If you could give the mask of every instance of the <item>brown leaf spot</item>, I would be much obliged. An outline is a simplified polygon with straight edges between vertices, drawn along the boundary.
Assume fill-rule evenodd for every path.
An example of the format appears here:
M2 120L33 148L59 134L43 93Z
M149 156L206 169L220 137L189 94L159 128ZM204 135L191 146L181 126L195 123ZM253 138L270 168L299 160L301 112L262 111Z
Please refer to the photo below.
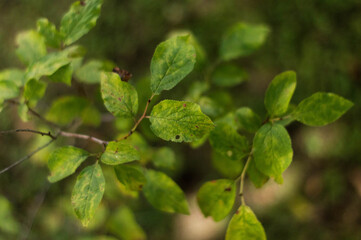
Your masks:
M184 104L183 103L183 107L186 107L188 105Z
M177 135L176 134L175 139L179 140L177 139L180 139L180 137L181 136Z
M235 214L239 214L239 210L237 210Z
M231 187L227 187L226 189L225 187L225 191L229 192L233 189Z
M198 130L199 126L198 125L195 126Z

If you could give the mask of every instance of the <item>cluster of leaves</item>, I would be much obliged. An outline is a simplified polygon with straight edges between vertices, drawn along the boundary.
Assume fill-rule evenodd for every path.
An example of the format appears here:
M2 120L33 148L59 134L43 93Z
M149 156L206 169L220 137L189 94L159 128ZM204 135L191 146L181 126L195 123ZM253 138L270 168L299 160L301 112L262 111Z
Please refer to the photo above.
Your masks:
M204 216L211 216L216 222L224 219L232 210L237 194L237 184L239 184L242 204L232 218L228 227L226 239L267 239L263 228L252 211L245 203L243 196L243 186L246 173L256 187L261 187L272 177L278 184L283 182L282 174L291 164L293 153L291 141L285 126L296 120L310 126L323 126L336 120L353 105L350 101L331 93L316 93L300 102L297 106L289 104L296 87L296 74L291 71L281 73L272 80L266 92L264 103L268 115L263 122L260 116L250 108L242 107L226 114L220 110L220 103L212 97L205 94L213 84L220 87L232 87L247 80L247 73L231 61L251 54L263 44L270 30L266 26L237 23L225 32L220 45L219 60L207 70L206 82L195 82L186 97L187 101L164 100L156 104L147 116L148 107L155 96L173 88L192 71L197 61L200 69L205 61L205 52L193 35L189 34L179 33L158 45L151 61L150 70L151 74L150 87L152 93L141 116L137 118L139 107L137 89L118 74L110 71L114 66L112 62L95 60L82 64L85 50L82 46L72 44L88 32L95 24L100 12L101 0L76 1L63 17L59 29L45 18L37 21L37 30L30 30L19 34L16 41L18 45L17 54L23 63L27 66L25 70L10 69L0 72L0 103L12 98L19 98L19 116L27 122L29 108L36 106L38 101L44 96L48 84L52 82L60 82L70 85L73 77L82 83L93 84L100 83L102 99L107 110L117 118L133 119L135 124L125 136L106 143L104 151L92 153L72 146L65 146L57 149L49 156L48 165L51 173L47 180L53 183L61 180L73 174L84 161L95 156L96 162L82 169L77 177L71 198L73 209L84 226L88 225L101 201L106 187L101 164L113 166L117 178L128 190L142 192L151 205L164 212L190 214L185 195L179 186L167 175L161 171L148 168L141 149L135 147L131 138L136 136L135 130L143 119L149 119L151 131L158 137L166 141L191 143L193 147L200 147L208 138L214 152L214 164L226 178L206 182L198 191L198 202ZM100 113L87 99L77 96L64 96L55 100L46 115L46 119L64 127L79 117L83 124L95 126L100 125ZM159 148L153 158L155 168L173 168L174 153L168 148ZM252 142L238 131L245 131L254 135ZM130 210L126 208L124 214L132 216ZM214 123L208 115L216 119Z

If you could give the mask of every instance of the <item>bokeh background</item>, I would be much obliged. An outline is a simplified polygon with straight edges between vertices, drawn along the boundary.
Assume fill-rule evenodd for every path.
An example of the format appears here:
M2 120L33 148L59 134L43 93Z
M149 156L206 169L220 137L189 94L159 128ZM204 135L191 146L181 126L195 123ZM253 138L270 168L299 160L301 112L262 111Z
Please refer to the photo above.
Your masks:
M361 123L360 119L361 85L361 0L355 0L221 0L168 0L104 0L101 16L95 28L78 42L87 48L86 60L95 59L108 59L133 74L132 82L140 93L140 102L144 104L148 96L149 66L155 47L175 30L190 30L206 51L206 67L216 61L221 38L225 30L237 22L259 23L267 25L271 30L265 44L252 55L233 61L248 72L249 77L246 82L230 88L212 87L206 94L217 101L220 106L215 115L219 116L243 106L249 106L264 117L263 98L266 87L275 75L286 70L297 71L298 83L293 102L297 102L317 91L330 91L352 100L356 105L338 121L326 127L314 128L295 123L288 126L294 149L294 160L290 168L286 171L284 185L278 185L270 181L261 189L256 189L249 183L246 187L246 201L254 210L265 229L268 239L343 239L352 240L361 239ZM55 145L0 176L0 239L100 239L95 236L106 235L119 239L142 239L144 231L150 240L214 240L223 239L228 219L217 224L202 216L195 200L196 193L203 182L223 177L212 164L212 152L208 143L196 149L186 144L166 143L155 138L144 123L139 131L151 147L171 147L175 152L178 167L169 173L187 194L192 214L188 216L166 214L152 208L141 195L126 191L117 184L111 169L104 168L107 182L105 197L90 228L84 230L75 218L70 205L70 197L76 176L52 185L47 183L48 170L46 166L47 155ZM57 24L73 1L25 0L0 0L0 69L12 67L24 67L15 55L15 37L18 32L36 27L36 20L42 16ZM0 169L4 168L28 153L45 139L39 137L24 135L0 136ZM106 116L106 112L99 98L99 85L87 85L74 81L71 87L59 84L52 84L37 109L44 114L55 98L69 94L87 96ZM105 118L101 125L93 128L80 127L77 132L83 132L110 140L128 128L127 122ZM195 81L204 81L204 71L198 70L180 83L177 88L164 94L160 98L184 99ZM15 107L8 107L0 115L0 129L40 126L20 121ZM68 143L96 151L97 146L81 141L70 142L65 140L57 145ZM143 139L134 139L140 144Z

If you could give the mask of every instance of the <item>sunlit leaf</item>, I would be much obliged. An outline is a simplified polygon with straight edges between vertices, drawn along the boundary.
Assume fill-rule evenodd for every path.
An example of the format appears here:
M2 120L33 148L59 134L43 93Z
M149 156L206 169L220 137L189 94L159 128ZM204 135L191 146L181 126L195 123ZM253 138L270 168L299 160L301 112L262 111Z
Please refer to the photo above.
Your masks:
M159 44L156 49L151 62L151 88L152 92L156 94L160 94L164 90L170 90L175 86L186 76L192 71L196 60L196 53L194 48L192 44L188 42L188 36L180 36L178 37L174 37L170 39Z
M42 18L37 21L37 31L44 37L46 45L55 48L60 48L63 37L57 30L55 25L53 23L49 22L49 20L45 18Z
M105 152L102 154L101 159L102 162L109 165L115 165L123 163L131 162L132 161L139 160L140 158L140 153L132 146L127 143L119 142L110 142L107 146Z
M237 211L232 218L229 224L226 235L226 240L246 240L250 239L255 240L266 240L265 232L261 224L251 209L247 206L242 205Z
M45 39L40 34L35 31L31 30L23 32L22 32L17 35L16 40L17 48L16 53L21 61L25 64L28 65L37 60L45 56L47 52L46 50Z
M234 180L222 179L210 181L202 185L198 192L197 197L198 203L205 217L211 216L215 221L219 221L223 219L228 215L232 208L235 200L236 194L236 185Z
M253 143L253 155L256 167L260 171L264 174L271 177L279 178L282 173L286 170L291 163L293 155L291 140L286 129L282 126L278 124L267 123L260 128L257 132L254 138Z
M262 122L261 118L251 109L247 107L244 107L237 109L235 113L236 119L236 120L240 128L249 132L253 133L257 131L261 126Z
M72 205L74 209L76 215L81 221L83 226L87 226L94 215L96 210L100 203L104 193L105 187L105 180L103 175L102 170L98 163L87 167L82 170L78 176L72 193L71 200Z
M133 86L128 83L121 80L118 74L114 73L102 73L101 82L101 91L104 104L110 113L117 117L127 117L131 118L135 116L138 110L138 96L137 92Z
M90 31L96 24L96 22L100 14L101 7L103 0L85 0L83 1L77 1L71 5L69 10L63 17L61 21L60 31L64 36L64 44L69 45L77 40Z
M64 146L66 147L59 148L52 152L49 157L48 164L51 174L48 178L49 181L53 183L63 179L72 174L73 174L83 161L84 161L89 157L89 153L87 151L71 146Z
M212 130L214 126L210 118L201 112L199 105L191 102L169 100L165 100L154 106L150 116L151 128L154 134L167 141L182 142L190 142L201 138Z
M280 74L275 77L270 84L267 89L264 102L267 110L270 116L279 116L285 113L288 109L289 103L296 87L296 73L292 71L288 71Z
M307 98L302 101L297 107L294 113L292 114L295 118L297 120L307 125L312 126L322 126L326 125L335 121L339 118L345 113L353 106L352 102L335 94L331 93L318 92Z

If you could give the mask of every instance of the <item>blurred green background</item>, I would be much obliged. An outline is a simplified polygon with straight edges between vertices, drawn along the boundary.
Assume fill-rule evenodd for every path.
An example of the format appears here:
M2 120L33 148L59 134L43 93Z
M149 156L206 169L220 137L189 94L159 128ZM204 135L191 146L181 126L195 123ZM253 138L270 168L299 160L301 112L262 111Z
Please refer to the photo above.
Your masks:
M217 100L221 108L213 115L221 116L228 111L247 105L264 116L263 98L266 87L275 75L286 70L297 71L298 84L293 101L295 103L317 91L330 91L349 99L356 104L348 113L335 123L321 128L310 128L294 122L289 127L294 150L294 161L285 174L285 183L279 186L271 181L259 190L248 184L245 193L247 202L252 207L262 223L269 239L361 239L361 149L360 145L361 131L360 111L361 93L361 0L355 0L262 0L187 0L183 1L149 0L104 0L101 16L95 28L78 42L88 48L86 59L107 59L133 74L132 82L140 93L140 102L143 106L149 94L148 87L149 65L155 47L175 30L190 30L206 50L208 66L216 61L221 38L225 30L239 21L266 24L271 30L265 44L251 56L233 61L248 72L248 81L232 88L211 87L207 95ZM169 215L156 210L147 203L142 195L127 192L117 184L113 172L104 167L107 183L105 198L91 227L84 230L75 218L70 205L71 190L74 184L75 175L51 186L47 182L48 169L45 164L49 149L0 176L0 239L102 239L94 236L108 235L118 239L142 239L142 227L148 239L161 240L177 239L212 240L223 239L228 220L217 223L202 217L194 199L196 192L204 181L223 177L211 164L212 154L208 143L196 149L184 144L167 143L156 139L149 131L146 124L142 124L140 131L152 147L170 146L176 153L177 169L169 173L187 194L191 208L192 216ZM23 67L15 54L15 37L18 32L36 27L36 20L42 16L57 24L73 1L17 0L0 0L0 69L12 67ZM28 153L40 142L45 142L44 138L26 135L9 135L0 137L0 169L4 168ZM38 107L39 111L44 113L54 98L68 94L74 94L89 97L105 115L106 111L99 99L98 85L88 86L74 81L71 87L59 84L52 84ZM126 123L117 119L116 124L106 121L96 128L80 128L78 132L85 132L109 140L127 129ZM204 81L205 73L201 70L197 70L179 84L177 88L164 94L162 98L184 99L194 81ZM31 123L23 123L17 116L16 109L6 108L0 115L0 129L9 129L35 126ZM91 149L97 147L78 141L68 143ZM142 140L135 137L131 140L140 145Z

